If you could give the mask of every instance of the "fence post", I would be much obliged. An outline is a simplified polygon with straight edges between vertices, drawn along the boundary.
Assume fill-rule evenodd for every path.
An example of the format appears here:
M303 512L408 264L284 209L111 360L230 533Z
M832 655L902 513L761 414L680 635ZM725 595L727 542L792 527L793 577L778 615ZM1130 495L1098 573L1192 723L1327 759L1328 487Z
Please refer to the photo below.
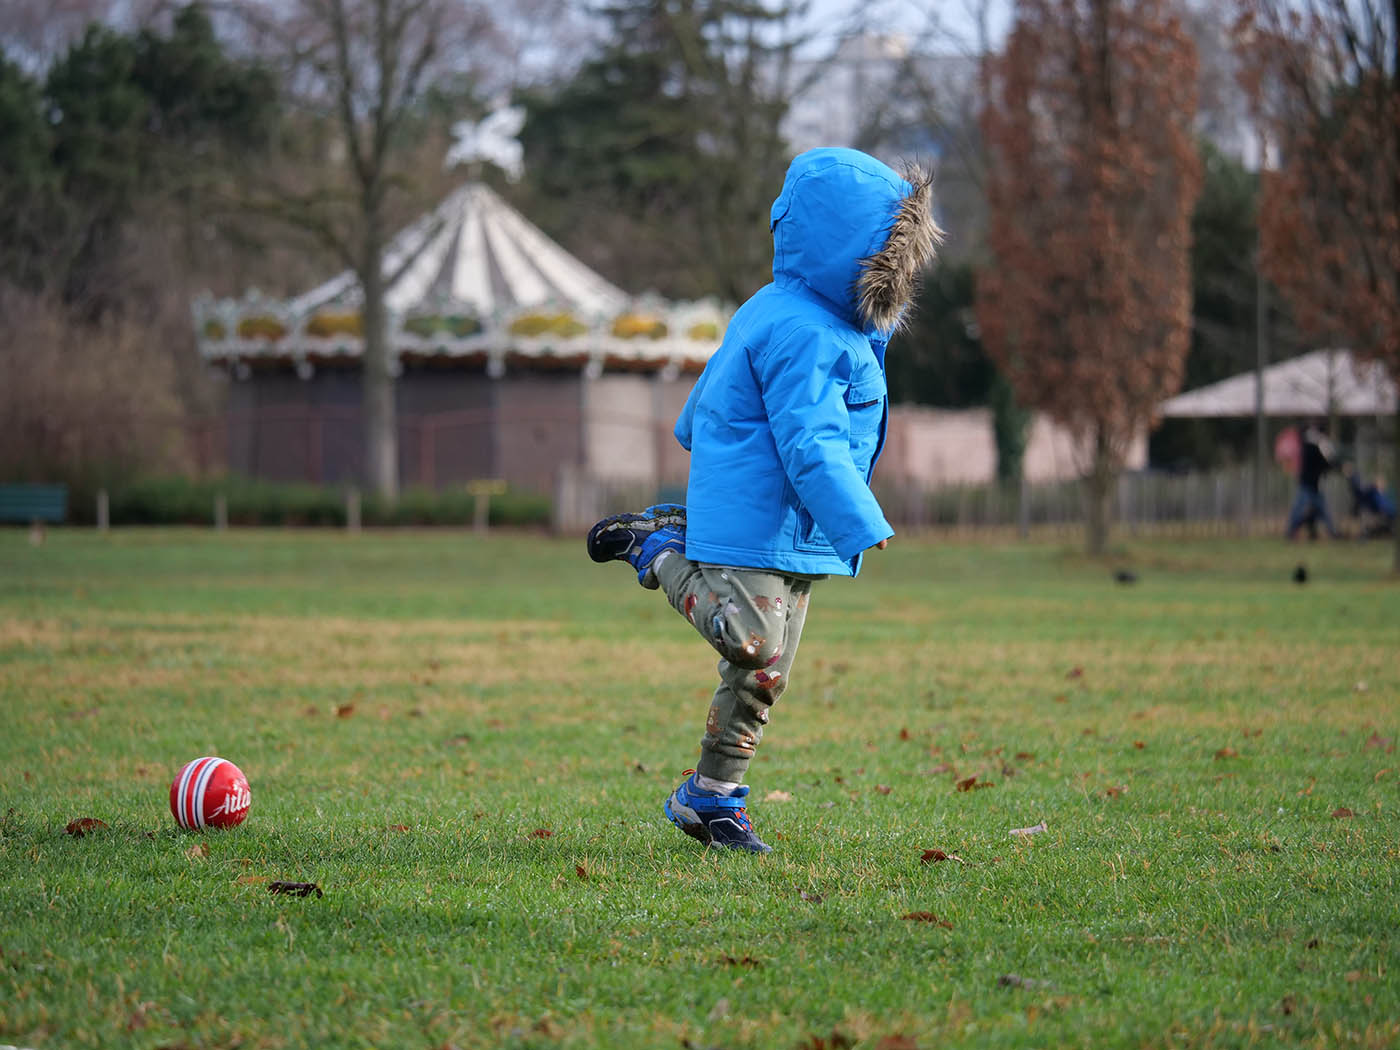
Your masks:
M1028 539L1029 535L1030 507L1030 498L1029 486L1023 469L1019 481L1017 520L1018 537L1023 540Z
M347 487L346 494L346 530L351 533L359 533L361 529L361 493L354 485Z
M104 533L108 531L110 523L109 510L109 498L107 490L99 488L96 500L96 519L97 529Z
M217 531L226 531L228 523L226 494L220 492L215 496L214 515L214 525Z

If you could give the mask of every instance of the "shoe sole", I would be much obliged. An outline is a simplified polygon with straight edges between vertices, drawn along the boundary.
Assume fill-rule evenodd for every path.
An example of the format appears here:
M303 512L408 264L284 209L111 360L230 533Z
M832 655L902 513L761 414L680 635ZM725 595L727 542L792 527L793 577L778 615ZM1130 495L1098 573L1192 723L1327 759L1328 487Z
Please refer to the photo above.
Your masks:
M619 555L602 552L597 548L598 539L607 533L641 522L648 523L648 532L659 531L664 528L684 528L686 521L685 506L671 504L660 504L646 512L615 515L604 519L593 526L587 535L586 546L590 559L600 564L615 560L625 560L625 554Z

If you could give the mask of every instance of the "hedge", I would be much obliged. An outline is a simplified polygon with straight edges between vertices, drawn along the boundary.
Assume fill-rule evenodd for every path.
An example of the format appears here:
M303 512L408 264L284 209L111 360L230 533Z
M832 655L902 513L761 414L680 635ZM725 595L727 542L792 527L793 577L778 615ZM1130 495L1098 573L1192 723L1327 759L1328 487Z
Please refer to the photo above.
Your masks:
M229 525L276 526L345 526L347 509L345 488L232 477L196 480L174 477L144 479L113 488L109 494L109 516L112 525L212 525L217 496L225 496ZM361 521L364 526L464 525L473 523L476 498L460 486L439 490L407 489L392 506L368 494L361 497ZM552 508L548 498L531 493L508 490L489 498L489 523L498 526L534 526L550 524ZM90 513L79 513L79 520L90 520Z

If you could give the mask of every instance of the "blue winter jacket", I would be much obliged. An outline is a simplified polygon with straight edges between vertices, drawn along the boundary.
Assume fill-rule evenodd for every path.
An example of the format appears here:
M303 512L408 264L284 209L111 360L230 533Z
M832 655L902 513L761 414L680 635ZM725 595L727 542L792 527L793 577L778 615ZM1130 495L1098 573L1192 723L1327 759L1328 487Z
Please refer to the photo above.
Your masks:
M886 432L887 398L884 362L885 343L907 304L919 268L930 258L939 233L928 213L928 180L912 172L908 181L874 158L850 149L817 149L801 154L792 163L770 214L774 245L773 280L736 311L722 343L699 378L675 426L676 437L691 454L687 502L687 557L693 561L800 573L856 575L863 550L894 534L868 484Z

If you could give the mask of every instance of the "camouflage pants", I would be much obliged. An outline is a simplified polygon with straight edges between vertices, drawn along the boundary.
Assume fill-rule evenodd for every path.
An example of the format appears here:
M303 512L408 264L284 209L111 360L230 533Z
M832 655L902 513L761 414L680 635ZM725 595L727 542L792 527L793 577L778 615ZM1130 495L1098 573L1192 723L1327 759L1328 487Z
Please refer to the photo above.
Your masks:
M718 668L720 683L711 702L697 767L698 773L721 781L741 782L769 720L769 708L784 692L807 612L812 580L763 570L701 565L672 554L655 571L668 600L721 656Z

